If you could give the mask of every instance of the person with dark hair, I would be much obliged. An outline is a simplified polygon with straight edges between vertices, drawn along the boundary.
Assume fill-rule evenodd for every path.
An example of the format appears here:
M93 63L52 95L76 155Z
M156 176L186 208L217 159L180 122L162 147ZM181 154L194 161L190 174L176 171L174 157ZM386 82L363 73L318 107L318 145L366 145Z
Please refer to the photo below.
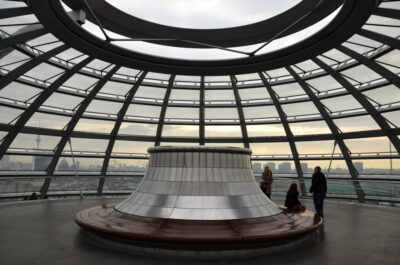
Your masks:
M292 183L288 191L287 192L285 203L285 207L287 207L287 210L290 211L297 212L301 212L305 211L305 206L301 205L301 204L298 198L299 194L298 190L297 189L297 185L296 183Z
M321 167L317 166L314 170L314 173L312 177L312 184L309 191L312 193L313 197L314 205L316 212L316 216L317 218L322 217L324 216L323 207L324 200L326 196L327 190L327 182L325 176L321 171Z
M29 200L37 200L38 198L37 194L34 192L33 192L31 196L30 195Z
M272 185L273 180L272 177L272 171L268 168L270 167L266 166L262 175L262 180L260 184L260 187L264 194L270 199L271 199Z

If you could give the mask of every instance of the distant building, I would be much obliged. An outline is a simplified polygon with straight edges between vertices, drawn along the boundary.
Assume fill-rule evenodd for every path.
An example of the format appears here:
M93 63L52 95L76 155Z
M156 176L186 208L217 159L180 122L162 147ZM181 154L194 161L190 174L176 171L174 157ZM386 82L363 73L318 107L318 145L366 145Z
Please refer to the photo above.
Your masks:
M2 159L0 161L0 168L3 169L10 169L10 156L6 155L4 155Z
M58 171L69 171L70 169L70 167L68 163L65 158L63 158L60 163L58 167Z
M354 166L358 172L358 173L362 173L364 170L363 166L363 162L356 162L355 161Z
M291 170L291 163L287 162L282 162L284 163L279 164L278 170L279 168L279 173L289 173Z
M301 168L303 172L308 172L309 171L308 168L308 164L306 163L300 163Z
M270 170L274 172L276 170L275 163L271 162L268 163L264 166L268 166Z
M261 163L253 163L252 166L253 172L256 173L262 173L263 171Z
M37 171L43 171L47 170L47 168L50 163L52 159L52 157L44 156L35 156L34 159L34 170Z

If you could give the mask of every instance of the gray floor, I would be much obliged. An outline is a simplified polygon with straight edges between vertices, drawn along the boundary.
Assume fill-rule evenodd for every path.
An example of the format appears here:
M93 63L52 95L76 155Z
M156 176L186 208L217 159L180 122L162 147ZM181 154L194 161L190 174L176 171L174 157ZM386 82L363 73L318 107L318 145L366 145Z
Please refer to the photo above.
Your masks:
M400 256L400 210L385 209L327 202L325 206L326 218L321 242L303 249L284 254L230 261L206 261L167 259L158 259L154 257L137 256L110 251L92 246L83 241L79 235L79 229L73 221L74 215L78 210L108 202L122 201L120 199L82 199L22 203L10 205L0 205L0 264L8 265L21 264L39 265L78 264L90 265L113 264L171 264L178 265L183 264L294 264L298 265L307 264L361 264L366 265L399 264ZM310 202L306 201L305 205L310 208Z

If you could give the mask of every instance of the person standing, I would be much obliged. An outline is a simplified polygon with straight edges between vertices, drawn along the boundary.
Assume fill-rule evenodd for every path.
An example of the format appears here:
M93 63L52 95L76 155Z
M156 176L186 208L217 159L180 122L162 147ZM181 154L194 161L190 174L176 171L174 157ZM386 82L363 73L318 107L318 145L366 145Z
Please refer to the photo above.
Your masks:
M314 173L312 177L312 184L310 188L310 193L312 193L313 197L314 206L318 217L323 217L324 213L323 212L323 206L324 200L326 196L327 190L327 182L325 176L321 171L321 168L318 166L314 168Z
M272 175L272 171L268 168L270 167L266 166L262 175L262 179L260 185L260 187L264 194L270 199L271 199L272 184L273 180Z

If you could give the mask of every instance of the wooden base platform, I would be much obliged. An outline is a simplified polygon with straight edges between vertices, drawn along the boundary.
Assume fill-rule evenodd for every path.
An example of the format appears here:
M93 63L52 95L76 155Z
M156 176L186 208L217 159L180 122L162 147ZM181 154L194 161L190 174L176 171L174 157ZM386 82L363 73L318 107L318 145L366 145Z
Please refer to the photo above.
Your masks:
M308 235L314 231L322 224L322 220L314 224L314 213L308 210L300 214L284 213L267 217L248 219L216 221L200 221L186 220L164 219L143 217L119 212L113 208L114 204L108 204L91 208L85 209L77 213L75 219L76 223L85 230L108 239L124 240L129 243L137 244L137 242L162 244L165 246L169 244L185 246L213 246L213 248L220 246L226 248L230 246L253 248L260 244L265 246L265 243L270 244L295 240Z

